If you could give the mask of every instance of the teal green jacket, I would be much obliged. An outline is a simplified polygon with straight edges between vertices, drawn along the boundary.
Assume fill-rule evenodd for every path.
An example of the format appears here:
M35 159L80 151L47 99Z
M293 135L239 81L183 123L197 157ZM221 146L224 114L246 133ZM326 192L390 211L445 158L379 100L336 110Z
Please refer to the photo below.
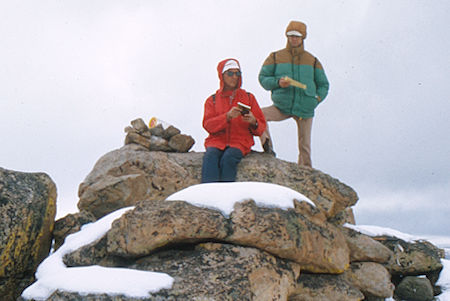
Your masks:
M259 73L259 81L264 89L271 91L271 97L274 104L281 112L287 115L296 116L302 118L310 118L314 116L314 111L318 104L326 98L329 88L329 83L322 66L318 59L308 52L304 50L303 46L296 48L292 48L288 47L270 54L265 61ZM289 77L306 85L306 90L292 86L285 88L281 88L278 83L280 79L285 76Z

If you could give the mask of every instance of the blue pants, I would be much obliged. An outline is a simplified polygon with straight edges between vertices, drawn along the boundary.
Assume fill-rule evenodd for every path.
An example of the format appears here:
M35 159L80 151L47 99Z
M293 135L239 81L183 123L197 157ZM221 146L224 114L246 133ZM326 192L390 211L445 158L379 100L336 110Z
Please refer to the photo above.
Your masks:
M203 158L202 171L202 183L219 182L234 182L236 179L237 170L237 166L243 157L242 151L237 148L227 147L223 151L217 148L213 147L207 147L206 151Z

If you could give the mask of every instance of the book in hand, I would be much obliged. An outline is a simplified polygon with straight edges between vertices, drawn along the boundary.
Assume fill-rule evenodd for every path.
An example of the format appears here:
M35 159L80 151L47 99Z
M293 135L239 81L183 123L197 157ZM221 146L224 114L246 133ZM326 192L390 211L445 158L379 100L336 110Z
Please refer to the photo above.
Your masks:
M308 87L304 84L288 77L289 76L284 76L286 77L282 78L290 83L290 85L306 90L307 88Z
M238 106L241 110L241 114L244 115L248 114L251 109L251 107L250 106L240 102L237 103Z

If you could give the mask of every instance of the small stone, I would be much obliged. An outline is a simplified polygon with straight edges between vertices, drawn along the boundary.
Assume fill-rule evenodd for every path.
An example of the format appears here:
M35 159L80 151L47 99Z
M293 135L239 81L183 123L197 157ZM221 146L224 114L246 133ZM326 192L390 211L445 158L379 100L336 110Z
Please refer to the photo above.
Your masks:
M162 137L164 132L164 129L162 125L160 124L158 124L158 125L154 127L149 130L152 135Z
M137 133L137 132L133 127L129 126L127 126L126 128L125 126L124 132L127 133L133 132Z
M165 139L170 140L170 138L181 133L181 131L177 128L171 125L166 129L165 129L163 133L162 132L162 137Z
M68 235L76 232L80 230L82 225L95 221L96 219L93 214L87 211L83 210L82 211L74 214L69 214L62 218L56 221L54 226L53 235L55 241L54 244L54 249L56 250L63 244L65 239Z
M192 137L187 135L181 134L177 134L170 139L168 146L174 150L174 151L182 153L184 152L188 152L190 148L194 145L195 141Z
M144 132L149 130L147 126L144 121L140 118L139 118L132 121L131 120L131 124L136 131L140 133Z
M407 276L400 282L395 291L395 295L403 300L418 301L429 301L433 300L433 289L431 284L429 280L425 277L421 277Z
M358 262L356 263L352 263L350 268L343 274L347 281L360 290L363 294L367 296L371 296L383 298L389 298L393 296L394 286L391 282L391 276L387 270L383 265L377 263L371 262Z
M150 139L147 138L135 132L129 132L126 137L125 140L125 145L127 145L133 143L141 145L149 149L151 145Z
M169 152L173 150L169 147L169 142L161 137L157 136L153 135L155 136L151 136L149 148L150 151L160 151Z

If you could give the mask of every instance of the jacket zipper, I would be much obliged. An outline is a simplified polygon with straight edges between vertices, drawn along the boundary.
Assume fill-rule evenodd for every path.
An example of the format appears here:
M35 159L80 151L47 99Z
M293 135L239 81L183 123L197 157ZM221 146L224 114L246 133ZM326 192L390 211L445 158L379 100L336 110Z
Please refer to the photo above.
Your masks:
M231 129L231 119L228 123L227 130L227 140L226 147L229 147L230 142L230 138L231 134L230 135ZM229 98L229 108L230 110L231 106L233 99L231 95Z
M293 113L293 108L295 100L295 88L291 87L292 101L290 111L290 113ZM295 77L294 74L294 56L291 52L291 70L293 77ZM292 78L294 79L296 78Z

